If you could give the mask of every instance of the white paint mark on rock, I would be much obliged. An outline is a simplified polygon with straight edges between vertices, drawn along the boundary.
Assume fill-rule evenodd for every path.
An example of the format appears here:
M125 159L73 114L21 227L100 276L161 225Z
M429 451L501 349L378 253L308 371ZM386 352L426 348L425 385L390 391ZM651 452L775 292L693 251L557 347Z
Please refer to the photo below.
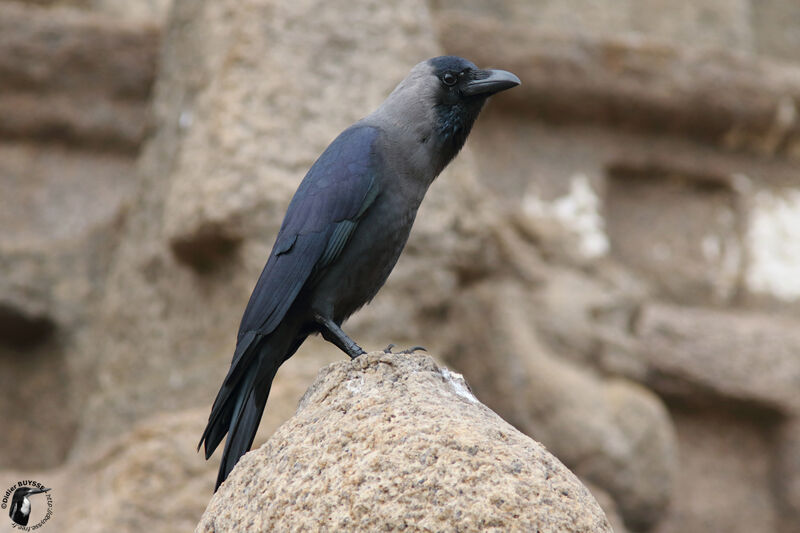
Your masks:
M468 388L462 375L451 371L445 368L441 368L440 372L446 382L450 384L457 395L473 403L480 403Z
M578 252L584 257L588 259L599 257L607 254L610 246L608 237L605 231L605 222L601 214L601 200L592 188L588 177L583 174L576 174L571 178L569 194L547 203L535 195L526 195L523 201L523 210L528 216L552 219L557 221L576 236Z
M800 189L790 189L779 193L760 191L755 195L751 212L747 238L750 259L746 275L747 288L756 293L768 294L784 300L794 300L800 297Z

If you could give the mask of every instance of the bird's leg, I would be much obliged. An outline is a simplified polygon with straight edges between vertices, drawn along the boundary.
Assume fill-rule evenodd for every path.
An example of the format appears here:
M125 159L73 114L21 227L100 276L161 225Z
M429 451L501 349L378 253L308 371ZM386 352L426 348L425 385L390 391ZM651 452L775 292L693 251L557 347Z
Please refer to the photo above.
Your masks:
M384 349L384 353L389 354L413 354L419 350L427 352L426 348L419 346L415 346L400 352L392 352L392 348L396 345L390 344Z
M344 333L344 331L331 319L317 314L313 317L320 328L320 331L324 339L332 343L347 354L351 359L355 358L366 353L366 352Z

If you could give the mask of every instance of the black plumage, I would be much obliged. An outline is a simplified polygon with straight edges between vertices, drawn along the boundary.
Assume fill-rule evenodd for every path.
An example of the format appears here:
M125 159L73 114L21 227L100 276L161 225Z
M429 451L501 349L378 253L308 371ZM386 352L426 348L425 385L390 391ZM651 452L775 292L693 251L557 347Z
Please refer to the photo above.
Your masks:
M251 447L275 374L282 363L292 356L309 334L320 333L354 359L365 352L339 328L344 320L375 296L394 266L406 242L418 208L431 182L460 150L488 95L520 84L515 75L500 70L481 70L469 61L453 56L443 56L418 64L376 111L347 129L334 140L309 170L293 197L272 250L243 315L231 366L215 401L201 441L207 459L228 433L216 486L222 483L237 461Z

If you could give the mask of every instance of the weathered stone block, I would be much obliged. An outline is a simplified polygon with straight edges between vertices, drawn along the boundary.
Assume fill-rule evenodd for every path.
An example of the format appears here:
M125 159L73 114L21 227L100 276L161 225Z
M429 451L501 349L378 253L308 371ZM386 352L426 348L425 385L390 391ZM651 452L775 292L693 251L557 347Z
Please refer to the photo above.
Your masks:
M350 362L337 363L324 369L304 397L296 415L281 427L262 448L243 457L212 499L197 528L197 532L232 532L304 529L335 531L522 530L548 532L611 532L605 516L587 489L555 458L540 445L515 429L475 399L462 377L436 365L429 356L388 355L377 351Z

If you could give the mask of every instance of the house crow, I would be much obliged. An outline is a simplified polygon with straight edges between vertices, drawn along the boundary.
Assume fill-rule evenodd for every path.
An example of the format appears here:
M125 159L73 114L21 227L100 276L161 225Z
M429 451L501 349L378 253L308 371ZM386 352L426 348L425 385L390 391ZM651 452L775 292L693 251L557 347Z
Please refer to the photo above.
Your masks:
M319 333L353 359L366 352L341 330L341 323L375 296L392 270L406 242L421 201L433 180L459 152L488 96L520 84L518 77L504 70L483 70L461 57L442 56L419 63L376 110L341 133L310 168L291 201L273 247L243 315L232 363L219 391L200 442L208 459L227 433L227 438L216 484L217 489L252 443L275 375L280 365L292 356L309 335Z

